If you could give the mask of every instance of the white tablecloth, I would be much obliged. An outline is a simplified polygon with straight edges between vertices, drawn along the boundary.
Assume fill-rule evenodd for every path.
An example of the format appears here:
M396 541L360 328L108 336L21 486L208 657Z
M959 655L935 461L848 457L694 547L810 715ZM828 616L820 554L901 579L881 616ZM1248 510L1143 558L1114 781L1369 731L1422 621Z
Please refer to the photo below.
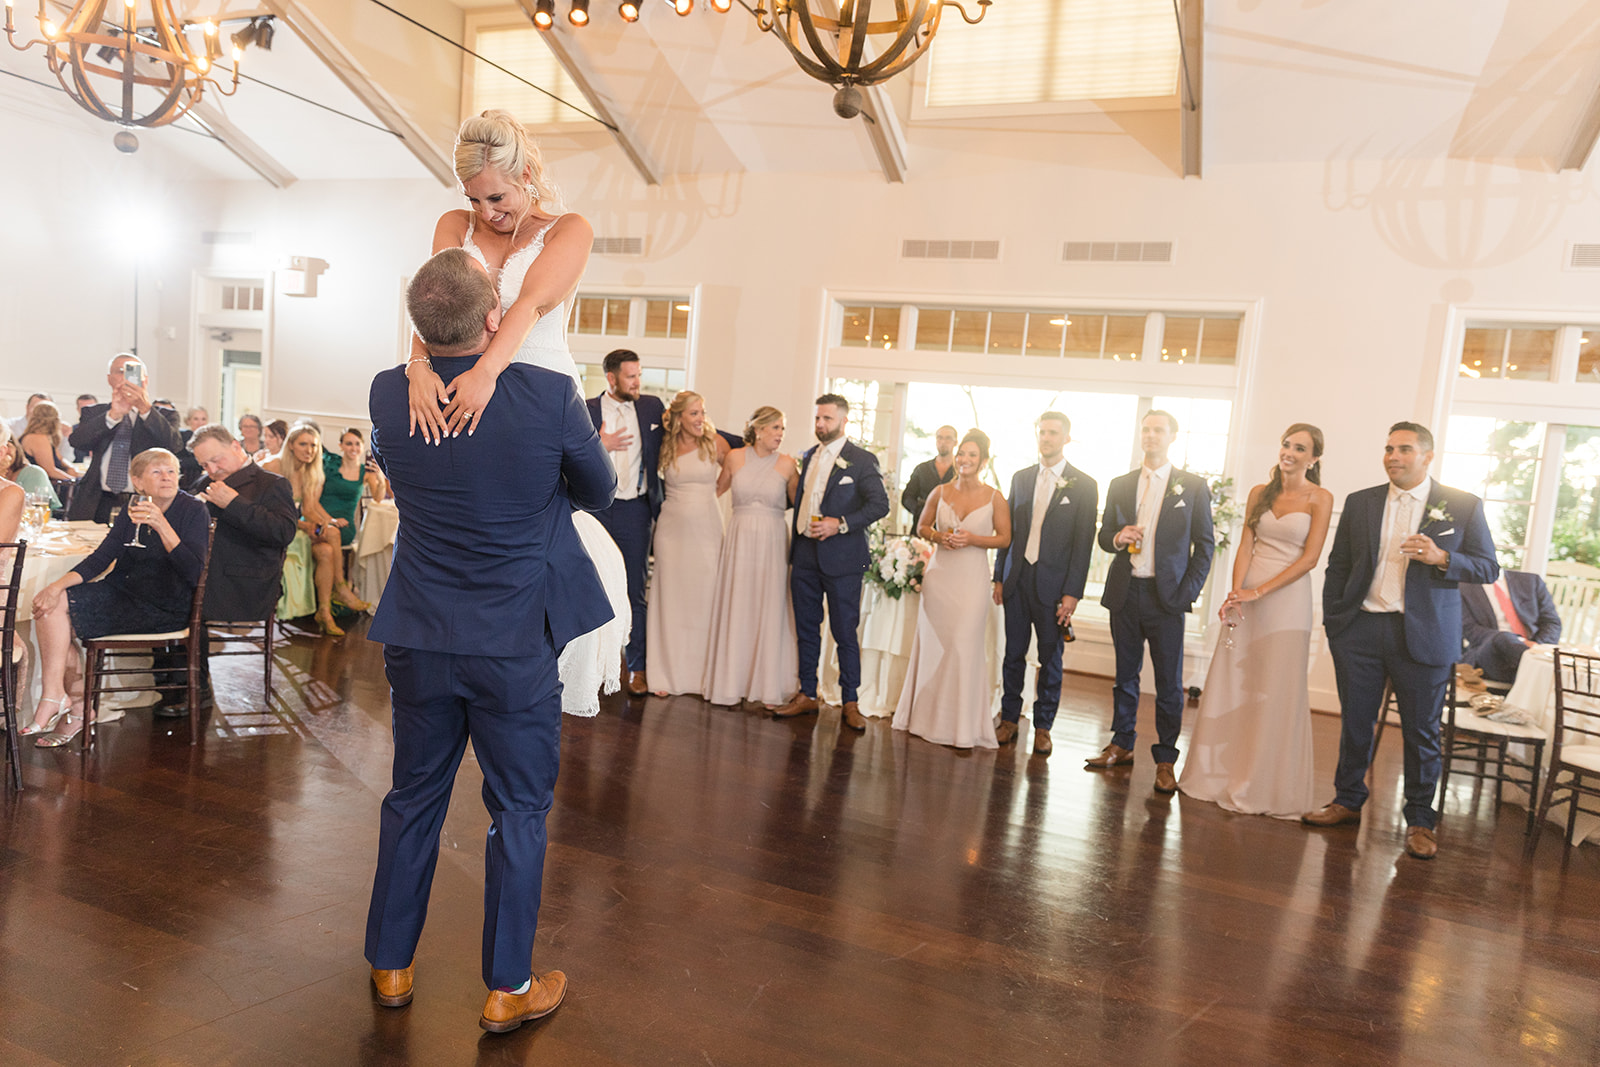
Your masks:
M1527 649L1520 660L1515 682L1505 699L1506 706L1527 712L1546 733L1553 731L1555 712L1555 688L1553 646L1539 645ZM1574 830L1574 842L1583 841L1600 829L1600 818L1579 813ZM1520 789L1508 789L1506 795L1519 802L1526 802L1526 796ZM1557 819L1564 825L1567 811L1564 805L1557 810ZM1599 654L1593 648L1579 648L1574 650L1590 655ZM1552 737L1545 750L1546 766L1550 757Z
M879 586L864 582L858 638L861 650L861 682L858 688L858 704L863 715L873 717L893 716L910 664L910 655L921 595L908 591L897 599L887 596ZM986 640L992 696L991 711L998 711L1000 696L1000 662L1003 655L1003 628L1000 622L1000 608L989 605ZM825 621L818 694L825 702L839 704L841 697L838 681L837 648ZM1023 693L1032 693L1032 657L1030 653L1030 677L1025 678Z
M398 512L394 500L368 501L364 510L360 529L354 542L351 581L358 595L363 599L375 605L380 600L392 566L393 551L398 529Z

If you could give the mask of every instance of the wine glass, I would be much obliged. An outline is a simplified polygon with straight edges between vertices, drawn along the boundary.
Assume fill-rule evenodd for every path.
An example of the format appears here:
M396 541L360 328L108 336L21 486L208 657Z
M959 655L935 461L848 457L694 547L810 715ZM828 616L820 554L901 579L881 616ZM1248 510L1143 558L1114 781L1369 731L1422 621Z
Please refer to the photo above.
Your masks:
M1236 604L1229 603L1224 606L1224 621L1227 628L1224 647L1231 650L1235 648L1234 631L1242 622L1242 616Z
M135 522L132 539L125 543L126 547L142 548L146 546L141 539L142 524ZM141 492L135 492L130 498L130 507L151 501L151 496Z

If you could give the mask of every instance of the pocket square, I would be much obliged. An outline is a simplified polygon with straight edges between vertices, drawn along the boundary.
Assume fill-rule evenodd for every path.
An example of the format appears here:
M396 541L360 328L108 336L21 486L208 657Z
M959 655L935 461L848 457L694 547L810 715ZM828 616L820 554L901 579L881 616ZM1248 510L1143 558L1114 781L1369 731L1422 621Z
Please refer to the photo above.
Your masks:
M651 424L649 428L652 432L653 431L660 429L659 424Z
M1174 506L1175 509L1181 508L1185 508L1187 506L1184 500L1180 499Z
M1058 501L1058 506L1065 505L1070 503L1070 498L1063 496L1059 502Z
M846 476L841 478L838 484L843 485L848 484L852 484L854 480L851 476Z
M1453 527L1439 532L1432 536L1440 537L1456 533L1455 529Z

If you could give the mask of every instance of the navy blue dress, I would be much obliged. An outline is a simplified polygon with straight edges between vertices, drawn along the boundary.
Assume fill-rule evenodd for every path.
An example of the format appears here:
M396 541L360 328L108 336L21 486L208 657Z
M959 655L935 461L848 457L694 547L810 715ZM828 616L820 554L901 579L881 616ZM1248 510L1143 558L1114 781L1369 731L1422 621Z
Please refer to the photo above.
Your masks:
M73 631L82 640L120 633L162 633L187 627L195 589L203 570L210 518L205 504L181 490L166 511L166 518L181 540L169 554L159 537L147 525L139 532L143 548L127 546L135 527L126 512L121 513L96 551L73 569L85 582L66 590ZM116 568L101 581L92 580L114 564Z

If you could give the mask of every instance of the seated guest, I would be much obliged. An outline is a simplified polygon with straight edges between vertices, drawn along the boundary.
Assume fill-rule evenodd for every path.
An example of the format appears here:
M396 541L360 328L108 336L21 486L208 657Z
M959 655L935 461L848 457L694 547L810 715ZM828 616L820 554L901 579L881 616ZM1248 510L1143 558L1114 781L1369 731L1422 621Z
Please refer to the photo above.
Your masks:
M25 411L23 415L7 420L7 424L15 437L20 437L24 433L35 406L40 402L51 400L50 394L34 393L27 398L25 405Z
M40 468L29 463L26 454L13 437L8 423L0 422L0 477L17 484L29 495L40 495L48 497L53 511L59 509L62 505L50 482L48 475Z
M27 495L32 491L13 480L17 454L8 424L0 423L0 542L12 542L16 540ZM0 557L0 581L9 580L11 561L9 556Z
M265 424L262 431L262 439L263 445L260 451L251 454L257 462L264 462L280 455L289 432L289 427L286 421L278 419Z
M99 403L95 395L86 393L79 395L76 399L75 404L77 415L77 421L81 421L85 409ZM72 463L79 464L86 462L90 456L89 451L72 446Z
M285 563L284 596L277 613L284 618L294 618L313 613L323 635L341 637L345 633L334 621L331 607L334 600L356 611L368 611L371 606L360 599L342 576L339 529L320 503L325 481L319 432L307 425L290 430L281 454L262 465L265 470L287 478L300 511L299 533L290 544ZM303 576L309 562L313 574L314 604L304 603Z
M257 466L224 425L206 425L192 432L190 443L193 454L205 472L193 494L206 502L216 525L203 611L204 619L219 622L255 622L267 619L278 600L286 548L295 537L298 515L288 481ZM169 689L154 710L155 716L176 718L188 715L184 693ZM162 657L161 670L169 673L164 680L177 681L187 664L184 652Z
M955 476L954 453L957 444L958 432L953 426L945 425L936 430L935 439L937 452L935 457L916 466L907 481L901 497L902 506L910 513L913 525L919 523L926 503L936 487L950 481Z
M248 413L240 416L238 424L239 439L242 447L248 456L253 458L264 448L263 435L263 425L261 419L256 415Z
M1462 623L1464 644L1463 661L1481 669L1486 679L1502 682L1514 682L1523 650L1536 644L1554 645L1560 638L1562 623L1545 582L1538 574L1503 569L1497 582L1486 585L1462 583L1460 587L1463 613Z
M353 544L357 531L357 507L364 491L372 500L383 500L387 494L387 484L375 460L367 454L364 437L359 429L353 427L345 430L339 441L340 449L338 453L323 452L325 480L321 503L339 529L342 546Z
M143 368L137 384L126 379L125 367L141 362L130 353L120 353L111 360L106 378L113 391L110 404L87 406L69 439L73 446L91 452L89 467L74 489L67 518L108 523L112 509L126 504L129 486L128 465L131 457L153 448L164 448L175 457L183 446L175 426L167 417L156 411L149 397L150 378L148 368Z
M67 464L61 456L60 447L66 436L55 405L47 401L40 401L33 406L26 426L20 437L20 443L30 462L43 470L55 487L64 491L78 476L78 472Z
M208 532L206 506L178 489L178 457L167 449L147 449L132 458L128 472L136 489L150 498L129 506L116 520L98 548L72 571L44 588L34 599L32 606L35 634L40 653L41 695L34 718L18 734L39 734L38 747L58 747L70 743L84 728L82 673L74 640L120 633L161 633L187 627L194 593L204 565ZM103 580L90 580L114 567Z

